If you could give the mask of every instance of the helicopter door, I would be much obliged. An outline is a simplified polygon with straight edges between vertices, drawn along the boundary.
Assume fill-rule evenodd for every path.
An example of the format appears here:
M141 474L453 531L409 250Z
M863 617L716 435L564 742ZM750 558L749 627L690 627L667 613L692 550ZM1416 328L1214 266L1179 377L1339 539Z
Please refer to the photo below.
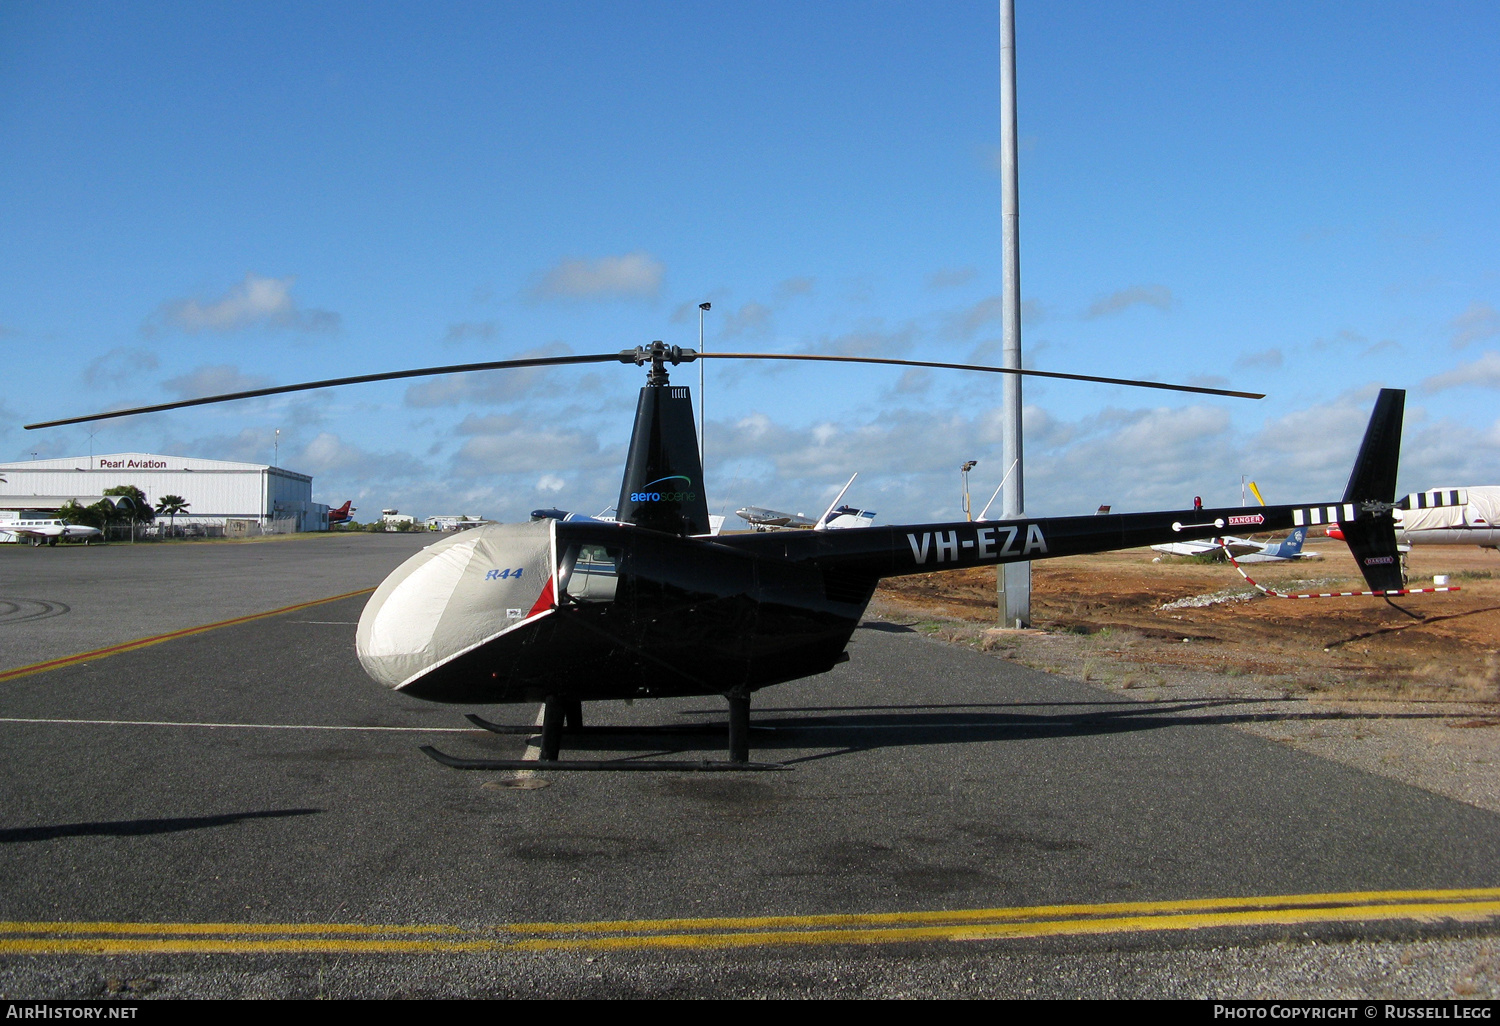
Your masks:
M574 543L567 546L558 567L558 593L564 602L584 604L613 602L616 598L620 549L592 543Z

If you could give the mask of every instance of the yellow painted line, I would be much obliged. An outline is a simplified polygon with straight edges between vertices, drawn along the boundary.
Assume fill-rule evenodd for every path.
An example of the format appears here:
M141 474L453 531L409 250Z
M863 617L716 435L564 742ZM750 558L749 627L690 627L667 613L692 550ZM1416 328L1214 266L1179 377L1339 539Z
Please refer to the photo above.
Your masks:
M1485 921L1500 915L1499 890L1494 889L1358 892L1242 898L1052 906L869 915L618 921L615 936L588 935L600 923L512 924L477 930L440 925L66 922L26 921L0 923L0 954L54 954L435 953L578 950L598 951L719 949L758 946L805 946L978 941L1057 936L1163 932L1231 927L1282 926L1335 922L1410 921ZM524 936L545 930L552 936Z
M0 934L81 933L100 934L195 934L251 935L260 934L441 934L456 935L473 933L460 927L444 925L297 924L293 923L162 923L13 921L0 923Z
M512 945L489 941L347 940L313 938L276 940L186 939L124 939L110 938L88 939L0 940L0 954L72 954L95 955L151 954L321 953L325 954L480 953L515 949Z
M672 930L722 930L840 926L874 926L929 923L980 922L1012 919L1138 913L1151 913L1342 904L1347 905L1420 900L1470 901L1500 897L1500 888L1350 892L1242 898L1217 898L1095 904L1076 904L950 911L771 917L513 924L504 928L514 933L646 932Z
M14 669L0 672L0 682L7 681L136 650L153 645L213 630L297 611L373 592L375 588L371 587L321 599L296 604L264 612L242 616L195 627L191 627L86 652L37 663Z
M511 948L528 951L567 950L711 949L747 946L865 944L992 940L1012 938L1169 931L1233 927L1383 920L1481 920L1500 916L1500 902L1478 903L1462 902L1400 905L1374 905L1305 909L1257 910L1211 914L1162 915L998 924L871 929L760 932L540 939L515 942Z

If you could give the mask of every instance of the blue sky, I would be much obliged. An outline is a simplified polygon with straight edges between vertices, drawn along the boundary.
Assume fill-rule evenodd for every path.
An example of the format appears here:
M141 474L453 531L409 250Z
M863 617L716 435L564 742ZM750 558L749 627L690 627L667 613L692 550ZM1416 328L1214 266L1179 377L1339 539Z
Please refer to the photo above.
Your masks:
M995 4L114 4L0 4L0 268L0 460L87 452L84 428L22 432L29 421L240 387L544 352L606 352L655 340L696 345L696 303L708 299L707 347L995 361L999 335L998 16ZM1494 4L1018 3L1022 270L1027 362L1042 369L1229 384L1270 393L1261 403L1096 386L1028 383L1026 508L1045 514L1239 500L1242 473L1285 501L1339 495L1375 388L1410 388L1403 489L1500 481L1500 223L1496 195L1500 85L1490 50L1500 24ZM267 462L279 427L282 465L313 474L318 500L517 519L540 504L594 511L614 501L639 372L607 367L359 387L101 424L93 446ZM714 512L749 503L812 511L860 470L851 498L891 521L957 515L961 461L980 459L971 482L986 497L999 481L998 385L987 376L713 365L708 369L708 495Z

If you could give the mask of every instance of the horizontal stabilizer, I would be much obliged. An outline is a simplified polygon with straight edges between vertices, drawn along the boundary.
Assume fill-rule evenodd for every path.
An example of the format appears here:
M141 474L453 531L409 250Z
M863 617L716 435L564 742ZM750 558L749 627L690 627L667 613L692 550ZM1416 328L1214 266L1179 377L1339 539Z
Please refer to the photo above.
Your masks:
M1460 507L1468 504L1467 489L1433 489L1424 492L1412 493L1396 504L1397 508L1408 510L1433 509L1447 507Z

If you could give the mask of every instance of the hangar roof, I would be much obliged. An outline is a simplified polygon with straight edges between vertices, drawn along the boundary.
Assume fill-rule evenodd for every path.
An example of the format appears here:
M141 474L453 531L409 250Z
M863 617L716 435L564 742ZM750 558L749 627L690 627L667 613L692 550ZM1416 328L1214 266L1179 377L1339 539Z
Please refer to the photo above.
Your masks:
M7 465L0 465L0 473L24 473L30 471L121 471L140 472L163 471L194 471L214 473L259 473L269 471L273 473L311 481L309 476L285 469L264 464L135 452L125 452L92 456L77 456L14 462Z

